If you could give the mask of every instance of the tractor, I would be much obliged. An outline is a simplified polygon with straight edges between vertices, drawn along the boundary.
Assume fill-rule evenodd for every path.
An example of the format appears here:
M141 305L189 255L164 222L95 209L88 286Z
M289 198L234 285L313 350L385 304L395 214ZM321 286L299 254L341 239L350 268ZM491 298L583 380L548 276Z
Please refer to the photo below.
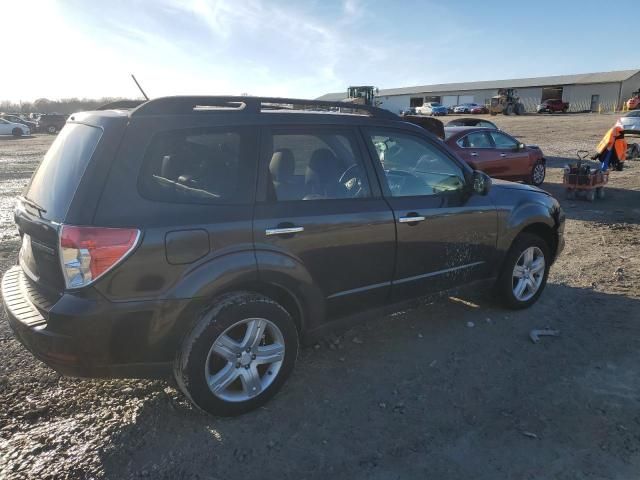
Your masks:
M498 94L492 97L489 110L491 115L496 115L501 112L505 115L509 115L513 114L520 115L525 113L524 105L520 102L515 89L507 88L509 89L498 89Z
M348 86L347 97L342 101L346 102L374 106L378 106L379 102L375 100L375 96L378 92L378 89L372 86Z

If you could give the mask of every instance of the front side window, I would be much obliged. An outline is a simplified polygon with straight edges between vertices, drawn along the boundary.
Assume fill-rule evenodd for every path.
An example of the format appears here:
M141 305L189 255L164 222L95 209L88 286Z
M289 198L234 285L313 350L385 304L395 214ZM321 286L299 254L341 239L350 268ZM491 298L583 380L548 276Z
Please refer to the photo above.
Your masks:
M424 140L414 136L393 131L372 131L370 137L383 168L387 183L393 197L434 195L462 190L464 186L464 175L462 170L445 152Z
M496 148L501 149L515 149L518 145L517 141L511 137L500 132L491 132L491 135L494 141Z
M142 194L151 199L175 203L226 203L231 204L248 202L251 196L251 182L255 170L244 161L243 142L244 133L238 129L194 129L192 130L178 130L159 133L152 140L147 150L139 184Z
M279 201L345 199L370 197L370 191L366 173L353 136L348 132L300 130L293 129L288 131L279 130L266 140L267 144L266 151L268 161L269 195L272 199Z

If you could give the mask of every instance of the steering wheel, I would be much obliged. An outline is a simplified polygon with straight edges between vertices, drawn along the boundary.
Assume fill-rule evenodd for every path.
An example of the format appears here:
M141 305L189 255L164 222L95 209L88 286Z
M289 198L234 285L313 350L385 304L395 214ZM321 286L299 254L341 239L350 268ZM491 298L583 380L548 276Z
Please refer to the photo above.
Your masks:
M351 192L353 192L353 197L358 197L363 191L363 184L361 174L362 174L360 165L356 163L346 168L343 173L339 176L338 182L343 185ZM356 170L361 170L357 173Z

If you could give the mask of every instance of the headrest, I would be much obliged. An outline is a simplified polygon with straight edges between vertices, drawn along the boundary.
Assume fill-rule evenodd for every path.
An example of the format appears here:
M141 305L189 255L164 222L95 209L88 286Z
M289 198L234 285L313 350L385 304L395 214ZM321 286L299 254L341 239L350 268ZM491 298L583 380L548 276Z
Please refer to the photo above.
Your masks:
M325 183L337 181L343 169L339 159L328 149L322 148L314 151L307 167L305 178L306 183L314 182Z
M277 150L273 154L269 166L270 173L275 181L282 181L294 175L295 167L295 162L292 150L285 148Z

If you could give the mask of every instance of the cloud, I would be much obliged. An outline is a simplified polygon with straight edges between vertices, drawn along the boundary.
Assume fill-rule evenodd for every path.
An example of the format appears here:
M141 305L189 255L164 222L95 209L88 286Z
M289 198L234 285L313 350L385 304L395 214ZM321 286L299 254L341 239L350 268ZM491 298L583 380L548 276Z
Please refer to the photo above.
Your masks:
M77 96L123 96L138 94L128 75L134 72L152 96L189 93L208 94L237 94L246 92L259 95L314 97L330 91L341 91L351 84L369 84L385 87L427 82L443 75L442 62L451 65L452 47L468 41L477 34L458 26L444 8L421 2L419 7L400 4L390 7L385 4L361 4L358 0L297 2L248 0L181 0L88 2L77 0L43 3L36 9L42 22L33 24L37 32L55 29L57 39L55 52L34 43L27 45L24 57L13 57L27 77L38 79L25 85L12 84L0 93L11 98ZM13 7L18 13L17 26L32 18L25 7ZM432 15L440 19L425 33L423 17ZM48 82L43 83L37 74L46 70Z

